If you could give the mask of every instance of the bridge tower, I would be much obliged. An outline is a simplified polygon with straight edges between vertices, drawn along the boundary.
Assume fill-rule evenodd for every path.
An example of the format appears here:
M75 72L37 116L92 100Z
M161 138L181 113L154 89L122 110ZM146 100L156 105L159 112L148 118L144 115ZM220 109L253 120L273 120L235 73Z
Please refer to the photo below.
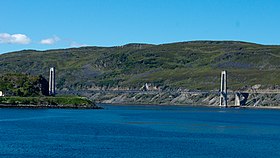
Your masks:
M223 107L227 107L227 73L226 71L222 71L221 74L221 82L220 97L220 106Z
M50 69L49 80L49 95L53 95L54 97L55 93L55 67L51 67Z

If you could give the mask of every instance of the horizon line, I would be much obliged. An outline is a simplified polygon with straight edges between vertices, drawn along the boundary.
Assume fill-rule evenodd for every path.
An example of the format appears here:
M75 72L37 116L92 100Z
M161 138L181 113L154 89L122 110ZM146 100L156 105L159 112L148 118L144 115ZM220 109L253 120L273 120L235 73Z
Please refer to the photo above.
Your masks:
M171 44L182 43L200 42L232 42L243 43L259 45L266 46L279 46L280 44L264 44L255 42L239 40L191 40L187 41L180 41L157 43L136 42L132 42L120 45L107 45L109 46L101 45L88 45L77 47L70 47L72 46L66 47L57 48L43 49L32 49L34 48L28 49L23 49L12 51L4 52L0 53L0 55L5 54L18 52L25 51L37 51L41 52L48 51L60 50L85 48L90 47L110 48L119 47L123 47L129 45L134 45L132 44L138 45L136 44L143 45L154 45L154 46Z

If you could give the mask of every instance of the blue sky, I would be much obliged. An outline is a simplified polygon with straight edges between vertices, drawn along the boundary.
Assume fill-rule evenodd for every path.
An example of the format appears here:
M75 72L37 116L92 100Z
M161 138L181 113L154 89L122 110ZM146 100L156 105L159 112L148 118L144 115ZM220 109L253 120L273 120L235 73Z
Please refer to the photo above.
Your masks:
M280 44L280 0L0 0L0 53L25 49L36 49L40 50L83 46L87 45L92 46L108 46L121 45L129 43L150 43L155 44L176 42L180 41L203 40L239 40L264 44Z

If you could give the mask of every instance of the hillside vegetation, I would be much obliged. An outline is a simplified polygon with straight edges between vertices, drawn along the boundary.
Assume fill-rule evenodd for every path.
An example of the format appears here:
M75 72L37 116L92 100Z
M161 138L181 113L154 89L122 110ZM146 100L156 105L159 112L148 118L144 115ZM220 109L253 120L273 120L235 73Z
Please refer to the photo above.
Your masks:
M139 88L146 83L150 83L163 88L174 89L179 88L204 90L215 89L219 89L220 79L220 70L228 70L229 81L228 87L233 90L255 85L260 83L263 88L272 88L280 84L280 46L269 46L243 42L227 41L195 41L157 45L143 44L130 44L118 47L87 47L42 51L26 50L4 54L0 55L0 74L3 75L7 73L26 73L34 75L42 74L47 79L49 68L55 66L57 70L57 85L58 89L71 90L88 89L96 87L118 87Z
M32 96L44 96L48 95L49 91L48 90L48 82L45 78L40 75L41 76L33 76L25 74L7 74L3 75L0 75L0 90L4 92L6 94L4 95L13 96L19 96L23 97Z

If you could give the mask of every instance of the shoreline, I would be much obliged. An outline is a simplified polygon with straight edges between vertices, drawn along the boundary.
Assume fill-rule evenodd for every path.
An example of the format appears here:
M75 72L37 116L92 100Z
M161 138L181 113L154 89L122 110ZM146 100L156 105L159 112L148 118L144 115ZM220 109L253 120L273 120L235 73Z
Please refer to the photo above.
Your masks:
M269 109L276 110L280 110L280 106L248 106L244 107L240 107L243 108L256 109Z
M121 106L157 106L161 107L170 106L188 107L207 108L223 108L227 109L224 107L221 107L217 105L202 105L194 104L190 105L184 104L140 104L126 103L120 104L122 103L95 103L97 104L93 106L79 105L41 105L21 104L0 104L0 109L3 108L21 108L40 109L103 109L102 105ZM280 110L280 106L240 106L242 107L234 106L233 106L226 107L230 109L236 108L234 109L263 109Z
M190 105L184 104L140 104L126 103L120 104L122 103L95 103L98 105L104 105L121 106L174 106L191 107L196 107L201 108L205 107L212 108L224 108L226 107L221 107L218 105L206 105L194 104ZM236 109L265 109L280 110L280 106L228 106L227 108L231 109L235 108Z
M0 104L0 109L3 108L22 108L39 109L104 109L101 107L96 105L92 106L78 105L39 105L23 104Z

